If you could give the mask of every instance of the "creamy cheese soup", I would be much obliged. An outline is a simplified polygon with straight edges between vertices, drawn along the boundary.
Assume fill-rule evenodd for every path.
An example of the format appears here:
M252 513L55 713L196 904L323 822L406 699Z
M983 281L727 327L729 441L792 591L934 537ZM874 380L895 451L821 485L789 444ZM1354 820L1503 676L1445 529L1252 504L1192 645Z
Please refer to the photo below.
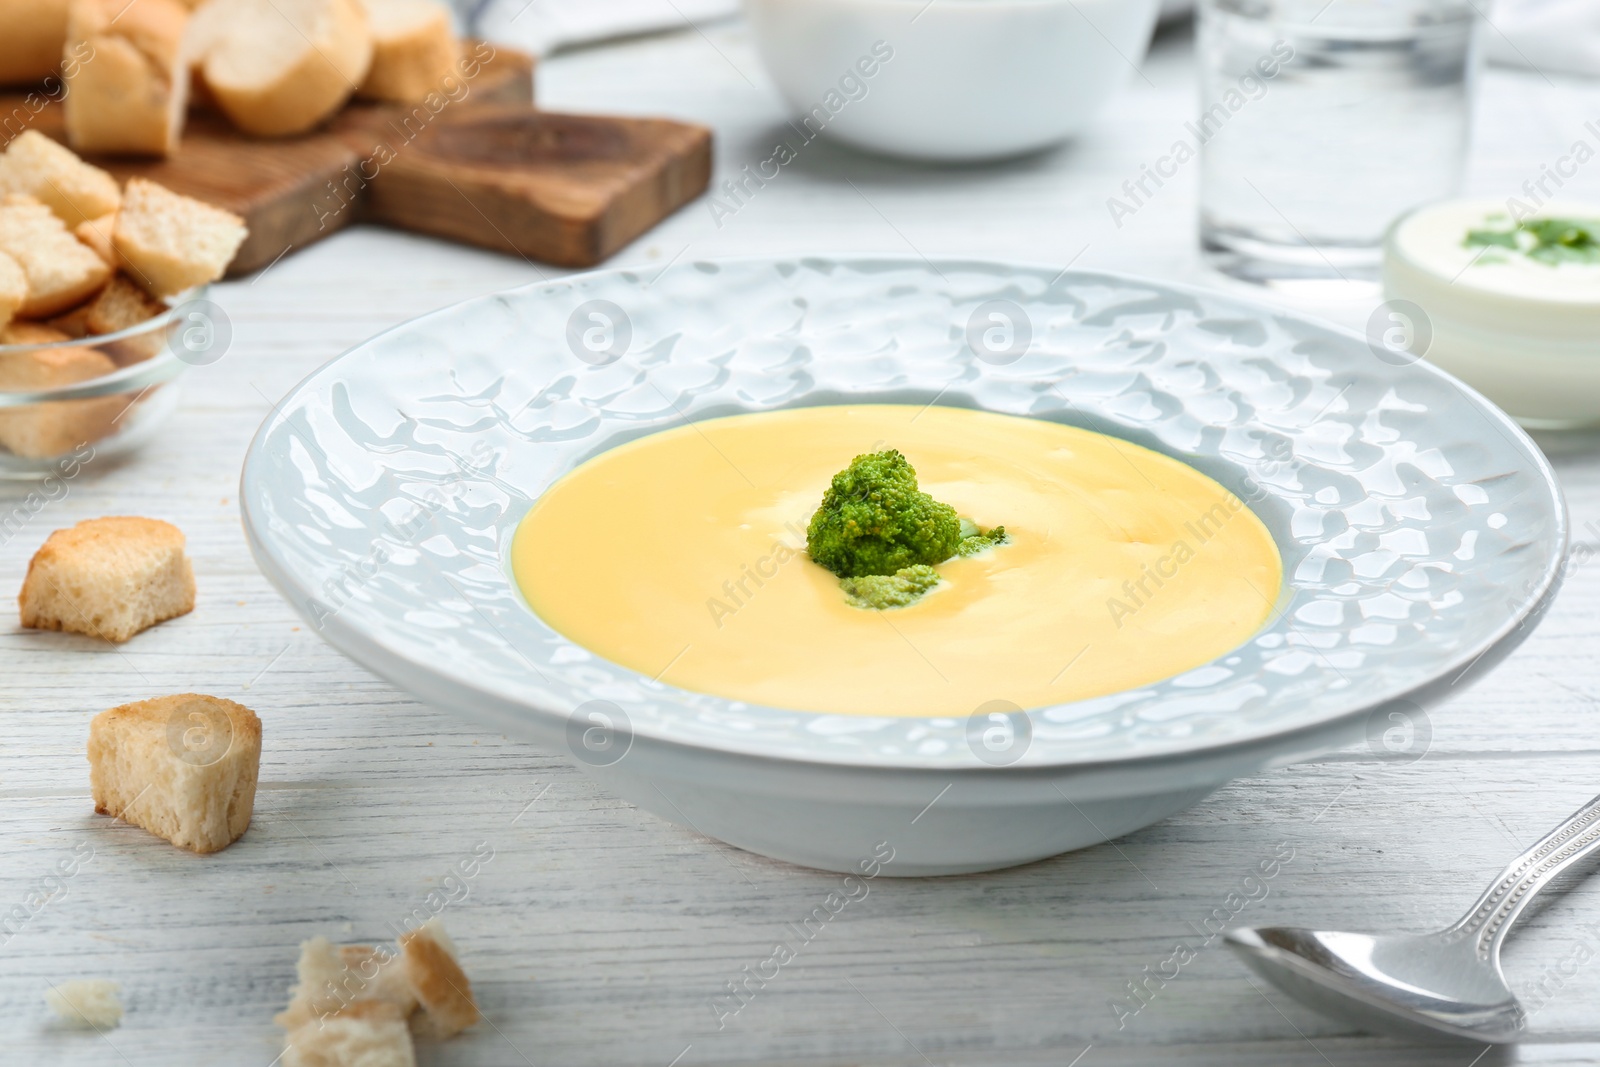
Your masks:
M1243 501L1187 465L1119 439L1042 420L945 407L873 405L805 408L716 419L663 431L605 452L555 482L522 519L511 550L514 576L533 610L556 631L608 660L679 687L744 701L814 712L857 715L966 716L993 700L1031 708L1132 689L1192 669L1242 644L1264 623L1278 598L1282 564L1269 532ZM1010 543L937 565L943 582L914 605L884 611L851 607L836 577L805 555L806 526L834 475L861 452L900 450L916 469L921 489L985 529L1004 524Z

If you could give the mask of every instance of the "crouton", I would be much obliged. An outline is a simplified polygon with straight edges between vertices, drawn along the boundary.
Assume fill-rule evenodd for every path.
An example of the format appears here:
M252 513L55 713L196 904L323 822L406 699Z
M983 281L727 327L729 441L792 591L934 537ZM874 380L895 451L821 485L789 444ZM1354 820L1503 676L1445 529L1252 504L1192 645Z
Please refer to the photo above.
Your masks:
M195 603L195 585L191 563L185 554L185 536L175 527L162 521L135 517L108 517L80 522L73 527L53 532L31 560L19 599L23 627L76 632L120 643L155 624L190 612Z
M85 325L91 335L98 337L130 329L168 310L165 304L150 297L120 273L86 306ZM118 366L125 366L151 358L161 350L165 343L165 332L160 329L151 329L135 336L102 344L102 348Z
M88 219L74 227L73 232L79 241L92 250L109 266L114 268L118 265L112 242L116 219L115 211L94 219Z
M290 1031L313 1021L338 1014L357 1002L380 1000L398 1005L407 1017L417 1007L417 999L411 989L399 953L365 945L334 946L323 936L302 942L297 967L298 983L290 988L290 1004L273 1019L276 1024Z
M28 290L26 273L18 261L4 252L0 252L0 327L6 326L26 302Z
M261 722L252 710L228 700L197 694L179 694L129 704L103 711L91 721L87 752L95 810L138 826L178 846L203 854L223 849L243 835L250 823L258 778L261 747Z
M415 1067L414 1045L402 1008L384 1001L365 1001L351 1006L339 1015L305 1024L289 1033L281 1060L282 1067Z
M97 255L79 242L49 207L32 197L13 194L0 201L0 251L15 259L27 276L28 294L16 314L25 318L47 318L81 303L98 291L109 280L111 269Z
M363 0L374 37L374 53L370 69L359 90L362 97L395 102L417 101L438 90L445 79L451 75L460 57L461 46L454 33L449 9L434 0Z
M401 953L407 977L420 1005L421 1015L412 1023L418 1033L437 1038L449 1037L474 1024L481 1016L473 995L470 982L456 959L456 950L438 919L434 918L400 937Z
M107 172L84 162L70 150L31 128L14 138L0 158L0 194L21 194L30 196L44 204L70 228L89 220L114 212L120 202L121 192L116 180Z
M94 979L77 979L53 984L45 993L46 1002L54 1013L69 1027L99 1031L111 1029L119 1025L123 1015L123 1009L119 999L120 985L113 981Z
M99 440L115 431L115 422L131 401L124 394L80 399L45 401L28 405L0 408L0 446L25 458L45 458L66 454L82 444ZM114 372L117 366L109 356L90 348L72 345L0 353L0 392L38 392L86 381ZM0 345L58 345L74 339L64 332L45 325L17 322L0 330Z
M112 240L118 260L126 268L129 276L152 296L165 297L220 278L248 233L242 219L230 212L168 190L153 182L136 178L127 183L123 204L118 212Z
M62 103L67 139L74 149L84 152L170 156L177 148L186 114L190 72L181 48L189 9L177 0L71 0L67 47L91 54L94 60L74 65L65 78L67 91ZM90 218L106 212L85 213Z
M81 340L90 333L86 320L89 308L93 300L47 320L41 325L45 328L55 330L69 339Z

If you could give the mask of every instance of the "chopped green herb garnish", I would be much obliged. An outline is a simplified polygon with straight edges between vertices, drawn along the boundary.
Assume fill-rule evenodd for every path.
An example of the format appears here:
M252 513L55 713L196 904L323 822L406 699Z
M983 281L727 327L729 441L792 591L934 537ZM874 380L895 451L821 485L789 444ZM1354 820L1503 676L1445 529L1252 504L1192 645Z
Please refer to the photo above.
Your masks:
M1527 219L1508 229L1479 229L1469 230L1463 243L1465 247L1504 248L1519 252L1531 259L1552 266L1564 263L1600 263L1600 220ZM1479 263L1504 261L1483 257Z

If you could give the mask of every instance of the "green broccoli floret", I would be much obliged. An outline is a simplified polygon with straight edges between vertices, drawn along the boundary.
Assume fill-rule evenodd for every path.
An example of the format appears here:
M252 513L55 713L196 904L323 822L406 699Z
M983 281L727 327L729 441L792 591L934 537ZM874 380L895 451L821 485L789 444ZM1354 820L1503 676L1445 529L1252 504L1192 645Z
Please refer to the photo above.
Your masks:
M903 607L915 602L941 581L937 573L931 566L921 564L901 569L892 575L872 575L841 579L840 585L854 607L880 610Z
M1004 526L993 527L988 532L981 532L974 526L974 532L967 535L964 522L963 536L956 550L955 555L963 558L975 555L995 546L1006 544L1010 540Z
M858 455L846 469L835 475L807 529L807 547L812 560L842 578L895 575L904 568L937 564L953 556L961 542L961 524L955 510L918 489L915 470L897 450Z
M1003 525L984 532L974 523L958 517L953 509L918 489L915 471L900 452L892 450L856 456L848 468L835 475L807 529L807 547L812 560L840 577L840 585L854 607L883 610L911 605L941 582L933 566L952 558L974 555L1010 540Z

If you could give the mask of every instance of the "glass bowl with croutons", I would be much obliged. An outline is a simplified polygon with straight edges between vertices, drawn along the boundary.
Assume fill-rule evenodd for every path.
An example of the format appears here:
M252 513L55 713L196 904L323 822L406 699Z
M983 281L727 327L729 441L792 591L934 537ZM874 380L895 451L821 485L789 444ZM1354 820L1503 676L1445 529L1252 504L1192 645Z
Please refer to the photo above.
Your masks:
M206 297L206 286L221 277L247 232L241 218L140 177L123 183L44 136L29 129L12 140L0 156L0 478L75 473L87 460L127 453L147 441L177 406L177 379L188 366L212 362L222 354L229 340L227 319Z
M217 349L218 314L200 289L161 302L145 296L135 302L117 278L107 286L89 314L41 321L15 320L0 329L0 478L33 478L54 473L68 478L89 460L127 454L149 440L177 406L180 375L191 365L210 361ZM109 320L97 317L97 312L112 314Z

